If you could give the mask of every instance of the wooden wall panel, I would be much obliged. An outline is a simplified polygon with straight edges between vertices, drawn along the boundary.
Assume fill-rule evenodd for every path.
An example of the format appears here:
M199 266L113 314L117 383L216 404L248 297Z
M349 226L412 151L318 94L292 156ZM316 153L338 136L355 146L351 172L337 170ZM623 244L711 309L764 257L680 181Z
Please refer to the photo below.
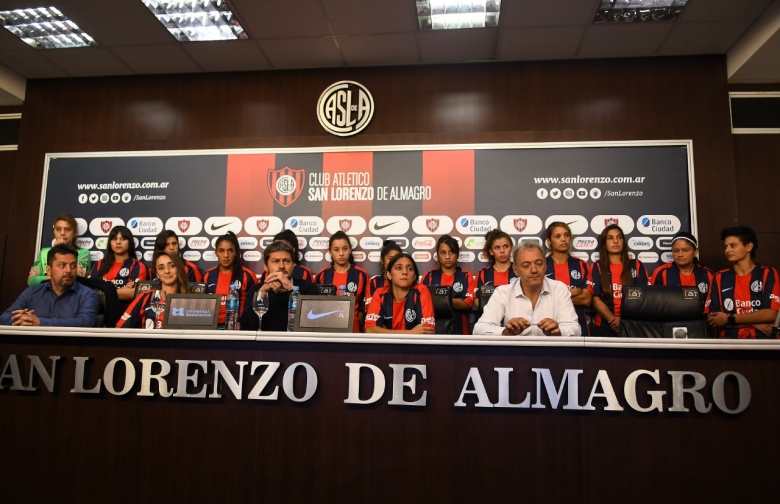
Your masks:
M738 209L738 219L741 224L750 225L756 230L759 239L758 262L780 268L780 222L776 208L776 204L780 190L780 134L771 134L749 135L733 135L736 186Z
M129 340L105 338L52 338L3 336L1 362L11 354L19 356L25 386L29 370L28 355L39 355L49 368L48 356L60 355L57 391L12 392L8 377L0 394L0 439L5 457L0 458L4 501L19 502L86 501L135 502L551 502L590 503L657 502L769 502L780 492L776 469L780 460L780 434L774 426L780 421L780 372L775 351L748 351L446 346ZM224 386L222 399L139 397L141 358L167 360L173 368L167 384L176 387L176 359L223 360L237 376L237 361L267 361L283 363L264 394L279 386L278 401L251 401L245 397L260 375L244 375L244 400L236 400ZM546 393L542 392L543 409L476 409L474 396L466 397L467 408L454 407L471 366L479 369L490 401L497 402L497 367L510 367L510 400L518 404L528 392L536 403L535 376L530 368L548 368L558 385L565 369L581 369L578 405L585 405L599 370L606 370L624 412L604 412L605 400L594 399L595 411L576 411L551 408ZM668 371L694 371L705 376L704 399L711 404L712 381L723 371L736 371L747 377L753 393L749 407L739 415L727 415L714 406L708 414L695 413L690 396L684 402L690 413L669 413L673 395ZM125 357L135 364L136 384L125 396L72 394L75 356L91 357L86 384L92 387L111 358ZM388 383L381 401L367 406L347 405L348 362L374 364L385 372ZM427 365L427 379L417 381L418 392L427 391L426 407L391 406L390 364ZM294 362L307 362L318 372L318 388L312 399L300 404L287 399L282 390L282 372ZM663 412L639 413L628 408L622 388L627 375L637 369L659 370L661 385L645 377L638 384L640 405L650 405L646 390L665 391ZM726 388L729 407L737 405L733 387ZM199 383L213 383L213 365ZM298 375L297 392L303 393L302 375Z
M693 139L700 237L703 261L716 267L724 264L716 231L737 220L725 63L723 56L697 57L485 64L309 70L193 75L172 75L28 81L16 175L16 190L12 193L8 232L18 240L17 254L7 260L0 304L8 305L23 287L34 249L44 155L49 152L333 146L438 143L531 142ZM354 138L340 138L324 133L314 113L319 95L329 84L346 78L366 85L375 99L376 111L371 126Z

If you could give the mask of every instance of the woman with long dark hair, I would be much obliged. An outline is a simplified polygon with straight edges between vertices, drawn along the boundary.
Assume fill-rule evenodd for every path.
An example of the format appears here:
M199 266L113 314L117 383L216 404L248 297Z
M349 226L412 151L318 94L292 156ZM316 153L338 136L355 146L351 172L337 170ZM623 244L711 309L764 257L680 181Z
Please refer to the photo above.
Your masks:
M221 325L225 323L226 309L226 300L232 285L236 284L239 295L239 316L246 301L246 292L257 283L255 273L240 264L238 239L234 233L229 232L217 238L215 245L215 252L219 264L203 272L203 281L206 285L206 292L212 294L221 294L220 310L218 323Z
M388 283L376 291L367 310L365 326L367 333L390 333L431 334L435 333L435 319L432 299L427 288L417 283L419 275L417 265L410 254L402 252L393 256L388 262L385 274Z
M444 234L437 241L437 268L425 274L421 282L425 285L433 285L452 286L452 297L454 316L453 330L454 334L470 334L467 315L473 304L476 283L472 274L458 266L459 246L458 242L450 235Z
M85 248L80 248L76 246L78 235L78 226L77 222L73 216L69 214L62 214L56 217L52 230L54 239L54 245L59 244L67 244L76 248L78 252L77 261L77 275L83 277L89 274L91 267L91 262L89 250ZM51 247L43 247L37 255L36 260L30 270L28 277L28 286L37 285L49 279L46 273L46 269L48 254Z
M179 241L178 235L173 230L165 230L156 235L154 247L155 252L168 252L179 256L182 260L183 266L188 278L189 282L200 282L202 277L197 265L189 261L184 260L180 252ZM156 268L153 267L149 269L149 275L150 279L155 280L158 278L156 274Z
M622 228L615 224L606 227L599 236L599 261L592 265L588 288L593 295L593 307L596 311L592 336L620 336L620 311L622 299L622 285L636 285L641 286L648 285L648 276L646 270L640 261L629 257Z
M572 302L575 308L583 336L589 335L588 321L586 315L586 309L591 306L593 294L588 290L587 282L589 274L589 269L586 262L571 255L570 251L572 238L571 228L565 222L553 222L546 228L546 245L550 253L546 258L546 277L560 281L568 286Z
M159 290L161 300L165 302L167 294L186 293L189 289L189 279L183 263L178 254L165 251L156 251L152 263L161 285ZM147 290L134 299L116 325L117 328L130 328L161 329L164 310L158 315L154 312L152 302L158 290Z
M347 291L355 297L354 332L359 332L365 313L365 307L364 302L368 280L367 272L362 268L354 264L354 257L352 253L352 247L348 235L342 231L338 231L331 236L329 243L329 252L331 256L331 265L320 271L315 278L315 283L323 285L345 286Z
M137 259L134 238L131 230L124 226L116 226L110 231L103 259L99 260L92 268L91 277L111 282L115 285L119 299L125 309L134 296L136 281L147 279L147 267Z

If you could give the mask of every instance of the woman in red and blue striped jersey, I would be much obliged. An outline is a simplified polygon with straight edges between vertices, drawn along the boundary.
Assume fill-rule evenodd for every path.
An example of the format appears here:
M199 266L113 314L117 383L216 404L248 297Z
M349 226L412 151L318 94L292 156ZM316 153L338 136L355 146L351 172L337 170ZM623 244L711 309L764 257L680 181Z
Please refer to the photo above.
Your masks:
M485 234L485 244L482 252L488 259L490 264L478 272L476 278L475 303L479 308L479 300L477 295L480 288L485 285L492 285L497 286L506 285L510 283L512 279L516 278L516 274L512 266L512 260L511 253L513 245L511 238L508 234L499 229L495 229Z
M342 231L338 231L331 236L329 243L329 252L331 256L331 265L320 271L315 278L315 283L323 285L345 286L347 291L355 297L354 332L361 332L361 327L365 313L365 307L364 303L368 281L368 275L365 270L354 264L354 257L352 253L352 247L348 235Z
M622 285L648 286L648 277L645 267L636 259L630 259L626 245L622 228L615 224L611 224L604 229L599 238L599 261L593 264L588 283L588 289L593 295L593 306L596 311L591 336L620 336L620 318L622 299Z
M203 281L206 285L206 293L212 293L221 294L220 310L218 323L221 325L225 323L226 307L226 299L231 287L235 282L239 282L239 315L244 306L248 289L255 285L257 281L254 272L241 265L239 257L239 246L236 234L230 232L217 238L215 251L219 264L203 272Z
M570 226L563 222L553 222L546 228L546 245L550 253L546 258L546 277L560 281L569 287L572 302L575 307L583 337L589 335L588 320L586 309L591 306L592 294L587 287L587 282L589 274L589 269L586 262L570 255L570 251L572 240L572 234Z
M159 290L163 303L166 299L166 294L187 293L189 288L189 279L183 263L178 254L162 251L156 251L152 264L161 285ZM156 329L162 328L162 322L164 314L164 309L158 316L152 308L152 301L157 290L148 290L136 297L131 303L116 325L117 328L133 328Z
M431 295L426 287L417 283L419 273L415 260L407 253L402 252L393 256L388 262L386 274L387 284L377 289L366 313L366 333L390 333L431 334L435 333L435 318Z
M176 233L171 230L165 230L156 235L154 247L155 252L168 252L179 256L182 260L183 266L188 278L189 282L193 283L197 282L201 282L202 276L197 266L192 262L184 260L180 253L179 243L179 239ZM149 277L153 280L157 280L156 268L152 267L149 270Z
M438 239L437 246L437 268L425 274L421 282L425 285L433 285L452 286L452 299L454 312L453 334L470 334L467 315L470 311L473 304L476 283L470 271L464 270L457 264L459 253L459 244L453 237L445 234Z
M701 298L705 299L712 281L714 273L709 269L701 265L697 260L698 248L697 240L690 232L680 231L672 237L672 251L673 262L665 264L656 268L651 279L651 285L690 286L697 287L700 293Z
M368 309L374 294L377 290L386 286L387 284L386 274L390 260L395 256L403 252L398 244L392 240L384 240L380 253L380 274L374 276L369 279L368 290L365 300L366 309Z
M115 286L123 310L127 308L128 303L134 298L136 281L147 280L147 267L137 259L133 234L126 226L116 226L110 231L103 259L93 265L90 273L90 277L112 282Z

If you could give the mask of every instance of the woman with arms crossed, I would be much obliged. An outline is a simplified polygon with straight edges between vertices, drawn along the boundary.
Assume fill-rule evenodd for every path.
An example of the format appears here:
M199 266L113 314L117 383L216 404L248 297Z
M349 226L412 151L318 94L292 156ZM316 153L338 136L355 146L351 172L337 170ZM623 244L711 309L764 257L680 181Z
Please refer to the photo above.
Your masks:
M132 232L126 226L116 226L110 231L103 259L99 260L93 267L90 276L96 278L113 283L117 290L117 294L124 310L130 302L134 297L135 291L135 282L147 279L147 267L136 258L135 244Z
M594 320L594 326L591 335L596 336L619 336L620 330L620 311L622 299L622 285L648 286L648 276L645 268L638 260L629 258L624 236L622 229L616 223L606 227L602 232L599 238L599 261L592 265L588 288L593 295L593 306L597 313Z
M367 333L390 333L431 334L435 333L435 319L431 296L427 288L417 283L417 279L419 275L417 266L411 255L402 252L393 256L389 261L385 275L388 284L376 291L367 310L365 326Z
M165 251L158 251L154 253L153 265L155 273L161 284L160 293L164 303L167 294L186 293L189 287L187 273L181 260L177 254ZM118 328L134 328L161 329L164 311L158 316L152 308L152 301L157 290L149 290L136 297L122 316L116 326Z

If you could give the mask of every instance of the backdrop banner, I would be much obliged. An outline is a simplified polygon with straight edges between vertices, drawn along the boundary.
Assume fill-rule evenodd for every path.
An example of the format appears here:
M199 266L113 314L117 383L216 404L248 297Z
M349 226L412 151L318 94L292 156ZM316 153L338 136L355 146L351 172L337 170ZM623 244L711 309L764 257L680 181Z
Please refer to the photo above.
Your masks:
M461 241L460 265L474 274L488 263L482 252L486 232L499 227L517 240L544 240L545 227L552 221L565 221L573 230L572 254L590 262L597 260L597 235L612 222L623 227L629 249L651 272L657 265L671 261L670 237L679 230L696 231L695 201L691 145L689 141L664 142L421 146L255 150L48 154L40 223L41 246L50 245L53 220L59 213L72 213L79 221L79 245L92 251L93 262L101 258L109 231L116 225L126 225L135 234L138 257L150 262L155 235L166 228L177 232L185 259L198 263L203 270L216 265L215 238L231 230L238 235L245 265L256 272L262 271L262 252L275 234L288 227L298 235L302 262L316 272L329 263L328 237L340 229L352 238L356 262L373 274L378 273L379 250L384 239L392 239L415 257L423 272L434 267L436 239L446 233Z

